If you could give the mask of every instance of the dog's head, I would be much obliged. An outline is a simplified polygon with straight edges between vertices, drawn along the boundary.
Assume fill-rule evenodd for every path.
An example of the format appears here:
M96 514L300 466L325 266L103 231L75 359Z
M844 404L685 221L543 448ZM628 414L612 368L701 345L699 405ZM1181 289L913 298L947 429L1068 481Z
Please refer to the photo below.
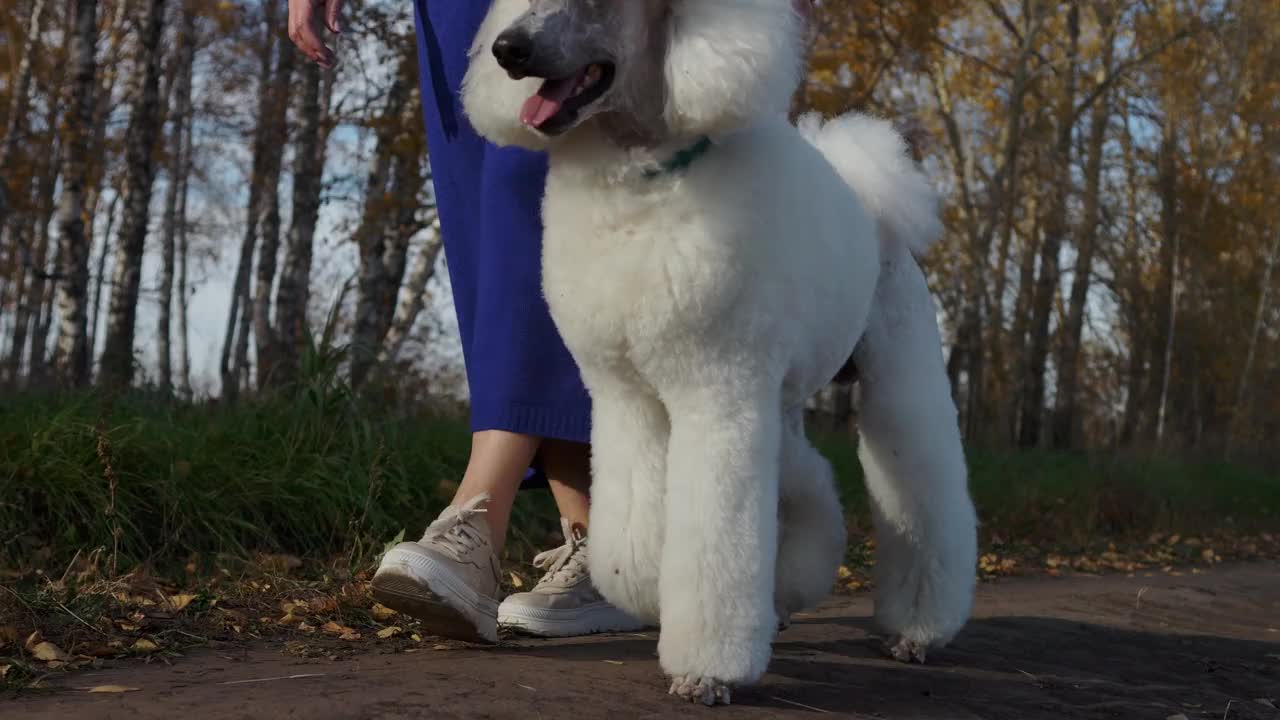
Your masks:
M463 94L464 107L474 127L492 142L539 150L586 123L598 124L608 135L624 145L658 144L670 138L721 134L744 126L763 115L786 112L802 76L807 25L794 0L495 0L473 46Z

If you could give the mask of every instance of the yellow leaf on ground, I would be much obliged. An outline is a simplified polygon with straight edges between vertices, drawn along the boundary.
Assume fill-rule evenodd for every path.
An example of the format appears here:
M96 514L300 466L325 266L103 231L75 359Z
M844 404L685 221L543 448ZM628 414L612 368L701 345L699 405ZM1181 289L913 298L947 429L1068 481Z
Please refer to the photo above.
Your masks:
M195 594L185 593L171 596L168 599L169 604L174 611L181 611L186 607L196 598Z
M511 572L510 575L511 584L518 589L523 588L524 582L522 578L515 572Z
M422 639L420 635L416 633L414 633L410 636L413 641L417 642L421 642Z
M847 579L852 576L852 571L846 566L842 565L838 568L837 575L838 579L843 580Z
M403 628L399 626L390 626L377 631L376 636L381 639L387 639L403 632Z
M82 689L89 693L120 693L136 691L140 688L119 685L101 685Z
M146 638L139 638L131 647L131 649L137 652L148 653L159 651L160 646L154 642Z
M328 621L321 626L320 629L327 633L341 635L351 631L351 629L333 621Z
M29 648L29 651L36 660L47 662L66 662L70 660L69 656L61 649L56 645L50 642L42 641Z
M380 622L385 621L395 616L397 612L379 603L375 603L370 610L372 617Z

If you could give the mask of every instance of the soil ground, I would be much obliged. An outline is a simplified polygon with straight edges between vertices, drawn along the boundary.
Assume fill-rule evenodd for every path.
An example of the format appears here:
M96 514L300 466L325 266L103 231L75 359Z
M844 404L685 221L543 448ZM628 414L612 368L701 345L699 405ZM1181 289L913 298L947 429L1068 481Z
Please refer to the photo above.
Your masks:
M517 639L495 648L455 648L392 654L362 653L336 659L294 657L282 643L221 645L163 661L113 661L103 670L55 675L46 682L50 689L0 701L2 718L308 718L566 718L701 717L734 718L839 716L890 720L939 719L1031 720L1042 718L1226 718L1237 720L1280 718L1280 637L1280 563L1261 563L1179 573L1004 580L980 586L974 620L949 648L933 652L928 665L900 665L882 657L872 631L870 596L836 597L779 636L770 672L759 685L735 691L732 707L711 709L684 704L669 696L656 657L656 632L552 641ZM89 694L83 688L110 684L138 688L123 694Z

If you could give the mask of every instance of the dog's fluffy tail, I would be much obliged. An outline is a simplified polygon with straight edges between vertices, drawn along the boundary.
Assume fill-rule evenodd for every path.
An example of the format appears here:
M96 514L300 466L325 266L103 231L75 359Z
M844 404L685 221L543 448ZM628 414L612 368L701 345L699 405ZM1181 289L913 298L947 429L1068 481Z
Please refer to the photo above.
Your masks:
M905 140L887 121L859 114L847 114L828 121L816 114L808 114L799 119L798 128L802 135L822 153L882 226L887 229L891 240L904 244L914 255L921 255L941 236L942 228L938 213L938 195L923 173L909 156Z

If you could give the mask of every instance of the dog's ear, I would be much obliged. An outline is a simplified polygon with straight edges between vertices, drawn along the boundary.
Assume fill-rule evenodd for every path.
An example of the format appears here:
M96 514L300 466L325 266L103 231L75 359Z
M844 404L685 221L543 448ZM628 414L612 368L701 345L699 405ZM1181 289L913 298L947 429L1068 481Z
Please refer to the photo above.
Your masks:
M793 0L673 0L670 9L670 34L666 67L667 94L666 119L670 128L677 133L714 135L741 128L756 118L772 113L786 114L803 75L808 23Z
M470 122L479 134L497 146L518 146L533 150L545 150L548 141L544 138L521 123L521 108L527 99L537 93L541 81L534 79L514 80L501 68L492 52L493 43L499 35L529 9L529 0L494 0L488 13L477 34L469 52L468 67L463 83L462 94L463 107Z

